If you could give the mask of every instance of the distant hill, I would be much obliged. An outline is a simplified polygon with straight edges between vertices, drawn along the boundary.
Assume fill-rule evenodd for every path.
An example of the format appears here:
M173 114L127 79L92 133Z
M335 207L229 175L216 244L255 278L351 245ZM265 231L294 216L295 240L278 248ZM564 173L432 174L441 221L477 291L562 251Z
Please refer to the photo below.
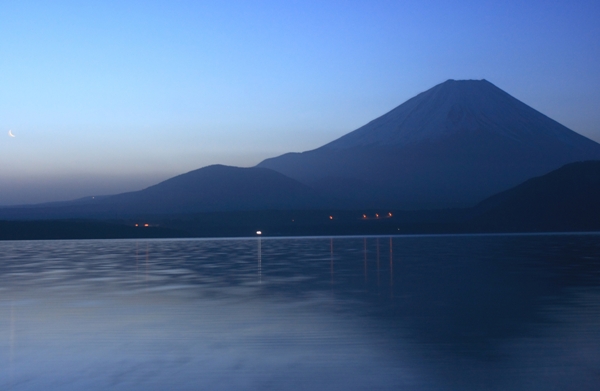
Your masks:
M137 215L164 214L178 214L223 211L295 209L313 209L322 207L331 202L319 196L316 191L307 186L270 169L260 168L242 168L219 165L213 165L189 172L172 178L155 185L139 191L101 197L88 197L74 201L18 207L0 208L0 218L9 219L29 218L33 219L80 218L125 218Z
M138 208L132 203L144 201L135 192L99 200L83 199L70 204L66 202L39 207L11 208L0 212L18 212L14 219L35 219L39 221L0 221L0 240L31 239L121 238L152 237L176 237L255 236L256 230L262 230L265 236L298 235L366 235L519 232L599 231L600 224L600 161L589 161L569 164L545 175L530 179L515 187L491 197L472 208L414 211L379 209L368 210L345 209L338 204L329 204L320 209L269 208L250 210L225 210L212 211L206 206L197 212L174 213L156 213L164 209L155 209L149 204L140 204ZM102 220L112 219L108 222L64 220L77 214L81 216L94 214ZM159 192L160 198L147 197L152 200L169 198L168 193ZM168 183L165 188L178 192L176 187ZM231 191L222 194L234 194L239 187L233 186ZM231 168L216 168L227 171Z
M487 197L516 185L532 177L541 175L574 161L600 159L600 144L581 136L523 103L485 80L449 80L420 94L362 127L320 148L302 153L289 153L263 161L257 166L272 169L306 184L331 197L352 200L357 207L378 207L382 206L406 209L458 207L472 206Z
M323 199L311 188L270 169L260 168L243 168L220 165L212 165L180 175L140 191L116 195L100 200L105 205L117 206L125 210L134 210L146 213L154 211L160 213L188 213L214 211L281 209L300 209L317 207L324 203Z
M193 215L183 221L171 221L174 227L200 236L223 235L250 235L257 229L262 229L266 235L331 235L469 233L599 231L600 227L600 161L588 161L568 164L543 176L532 178L510 189L488 198L473 208L411 211L378 209L370 210L341 210L333 208L318 211L300 210L252 212L233 212Z
M472 210L477 216L470 222L469 227L476 230L497 232L508 231L516 232L555 231L577 231L600 230L600 161L587 161L569 164L542 176L530 179L515 187L486 199Z

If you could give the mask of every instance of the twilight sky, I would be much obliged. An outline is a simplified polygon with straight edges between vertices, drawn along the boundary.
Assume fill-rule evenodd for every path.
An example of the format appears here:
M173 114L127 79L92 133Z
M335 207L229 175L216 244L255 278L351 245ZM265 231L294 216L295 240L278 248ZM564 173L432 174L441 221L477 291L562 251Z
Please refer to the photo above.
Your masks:
M247 166L286 152L313 149L359 127L423 91L448 79L487 79L510 94L575 131L600 143L600 1L531 1L509 2L487 1L221 1L217 2L185 1L26 1L6 0L0 2L0 205L60 200L141 189L169 177L214 163Z

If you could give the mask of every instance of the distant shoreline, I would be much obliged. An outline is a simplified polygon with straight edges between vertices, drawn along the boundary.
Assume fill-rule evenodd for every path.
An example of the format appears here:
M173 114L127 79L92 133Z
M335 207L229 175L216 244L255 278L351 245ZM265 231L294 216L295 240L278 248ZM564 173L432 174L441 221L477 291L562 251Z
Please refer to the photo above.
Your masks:
M339 218L323 222L318 222L328 214L322 211L306 211L293 221L287 217L291 212L231 212L224 214L200 214L184 218L164 217L160 219L144 219L152 222L145 226L136 226L132 221L66 220L0 221L0 241L33 240L140 239L208 239L259 238L255 231L262 230L262 238L324 237L407 236L416 236L520 235L600 234L600 223L594 227L573 227L573 229L552 229L552 227L524 230L516 227L501 229L492 229L492 227L474 226L467 221L449 221L447 215L437 221L428 213L426 222L424 218L418 219L418 212L393 213L401 216L380 221L351 219L358 212L354 211L338 212Z

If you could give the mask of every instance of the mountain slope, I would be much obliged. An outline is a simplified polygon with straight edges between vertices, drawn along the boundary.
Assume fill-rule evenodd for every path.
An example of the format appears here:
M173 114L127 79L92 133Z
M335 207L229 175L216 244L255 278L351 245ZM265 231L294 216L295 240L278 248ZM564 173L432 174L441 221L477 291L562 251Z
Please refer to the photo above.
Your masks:
M301 153L290 153L263 161L257 166L273 169L311 186L332 197L353 199L357 205L366 206L382 205L399 208L437 208L473 205L488 196L516 185L527 179L550 171L570 162L600 158L600 145L572 131L519 101L487 81L459 81L449 80L420 94L364 126L318 149Z
M176 214L208 212L248 210L311 209L322 207L328 202L320 197L313 189L279 173L265 168L242 168L219 165L212 165L177 176L145 189L138 191L102 197L88 197L84 199L54 204L0 209L0 218L62 218L85 217L118 218L137 215L162 214Z
M530 179L515 187L486 199L476 207L475 211L478 215L470 225L489 231L518 231L522 232L539 231L570 231L575 230L582 231L600 229L600 165L600 161L588 161L568 164L543 176Z
M131 208L147 211L155 210L165 213L234 210L287 209L312 207L321 201L318 195L310 188L294 180L274 171L262 168L243 168L218 165L212 165L180 175L138 192L115 195L102 201L114 205L126 205Z

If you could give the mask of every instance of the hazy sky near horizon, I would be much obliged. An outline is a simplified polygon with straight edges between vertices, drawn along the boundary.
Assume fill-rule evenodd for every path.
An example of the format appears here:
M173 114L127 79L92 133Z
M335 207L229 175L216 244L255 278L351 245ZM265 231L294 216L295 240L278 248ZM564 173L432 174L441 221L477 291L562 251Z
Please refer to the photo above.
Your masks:
M509 2L487 1L216 1L9 1L0 1L0 205L60 200L140 189L166 178L211 164L253 166L265 158L288 152L313 149L359 127L446 79L486 79L510 94L575 131L600 143L600 1L533 1Z

